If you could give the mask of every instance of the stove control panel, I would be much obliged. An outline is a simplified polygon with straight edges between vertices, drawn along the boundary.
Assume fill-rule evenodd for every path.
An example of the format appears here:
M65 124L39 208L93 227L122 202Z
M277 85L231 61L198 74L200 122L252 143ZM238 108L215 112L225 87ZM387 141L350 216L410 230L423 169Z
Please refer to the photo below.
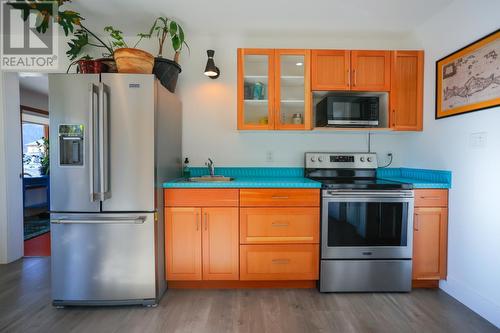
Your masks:
M309 153L305 153L305 168L310 169L337 169L341 168L354 169L374 169L378 167L377 162L377 157L375 153Z

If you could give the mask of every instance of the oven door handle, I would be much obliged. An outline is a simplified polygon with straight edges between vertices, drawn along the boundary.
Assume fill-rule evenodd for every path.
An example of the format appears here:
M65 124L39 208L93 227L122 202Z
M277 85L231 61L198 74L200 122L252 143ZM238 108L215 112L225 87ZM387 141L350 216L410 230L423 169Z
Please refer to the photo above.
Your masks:
M413 191L369 191L342 191L328 190L323 192L323 197L326 198L414 198Z

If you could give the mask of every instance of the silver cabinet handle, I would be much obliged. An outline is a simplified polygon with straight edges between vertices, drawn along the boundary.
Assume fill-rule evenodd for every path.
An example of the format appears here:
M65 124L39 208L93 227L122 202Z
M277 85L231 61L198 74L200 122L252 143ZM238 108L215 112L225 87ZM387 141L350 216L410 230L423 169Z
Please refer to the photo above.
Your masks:
M95 115L94 102L94 96L99 94L97 87L91 83L89 85L89 124L88 128L89 154L88 158L90 185L90 198L91 202L96 201L96 195L94 187L94 148L95 144L94 137L94 119Z
M288 259L273 259L272 262L274 264L287 264L291 261Z
M122 218L118 217L101 218L91 219L79 219L63 218L51 220L51 223L56 224L143 224L146 220L146 216L137 216L135 217Z
M199 229L200 213L196 213L196 231L200 230Z
M350 71L348 68L347 73L347 86L350 87L351 83Z
M415 214L414 217L414 231L419 231L419 219L418 221L419 214Z
M289 197L287 196L272 196L272 199L289 199Z
M353 78L354 76L353 81L353 86L356 86L357 84L357 78L356 71L354 68L353 73Z
M208 219L208 213L204 213L205 219L205 231L209 230L208 229L208 222L209 224Z
M272 225L274 227L288 227L288 225L290 224L286 223L273 222Z

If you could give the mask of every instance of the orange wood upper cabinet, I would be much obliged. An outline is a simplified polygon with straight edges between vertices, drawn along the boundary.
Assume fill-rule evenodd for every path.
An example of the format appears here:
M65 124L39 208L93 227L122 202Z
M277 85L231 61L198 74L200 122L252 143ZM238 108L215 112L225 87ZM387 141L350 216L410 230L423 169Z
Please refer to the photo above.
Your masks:
M165 208L165 235L166 275L168 280L202 280L202 260L201 239L202 235L201 220L201 208Z
M439 207L415 207L414 224L413 253L413 279L420 279L437 280L446 278L447 260L447 216L448 212L447 208Z
M239 280L239 237L238 214L238 208L202 208L203 222L203 237L202 242L203 246L203 280Z
M238 94L237 98L238 116L238 130L305 130L311 128L311 112L312 108L310 82L310 50L300 49L238 49Z
M275 91L274 102L275 102L274 113L275 118L274 122L276 130L304 130L311 129L312 117L311 109L312 109L311 81L310 76L311 69L310 62L310 50L300 49L275 49Z
M351 90L362 91L389 91L391 87L391 51L356 50L351 50L351 68L352 72L351 79Z
M274 66L274 49L238 49L238 84L237 98L238 118L238 130L270 130L274 129L274 86L275 71Z
M394 130L415 131L421 131L423 126L423 75L424 51L395 51L392 52L390 106L390 125Z
M351 75L350 71L351 67L350 62L350 51L346 50L312 50L311 55L311 88L316 91L341 90L350 90Z

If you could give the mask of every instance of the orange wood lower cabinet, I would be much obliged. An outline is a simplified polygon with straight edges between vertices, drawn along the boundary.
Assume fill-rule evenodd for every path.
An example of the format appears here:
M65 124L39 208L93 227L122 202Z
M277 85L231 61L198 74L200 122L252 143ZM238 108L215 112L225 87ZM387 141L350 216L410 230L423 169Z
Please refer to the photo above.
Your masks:
M415 210L414 221L413 266L413 279L435 279L437 280L446 278L447 262L447 208L437 207L417 207Z
M203 254L203 280L239 280L239 237L238 214L238 208L202 208L203 222L203 236L202 240Z
M165 235L166 275L168 280L201 280L202 276L202 258L201 239L202 235L201 220L201 208L165 208Z
M191 189L184 188L180 189L164 189L164 203L166 207L237 207L239 199L239 189Z
M298 207L320 207L320 189L291 189L277 188L275 189L240 189L240 207L291 207L293 206Z
M415 197L415 207L448 207L448 189L414 189Z
M301 207L299 208L291 207L289 208L241 208L240 213L240 241L242 244L297 243L319 243L319 229L320 213L319 208L313 207Z
M240 245L240 280L317 280L319 272L319 244L295 244L293 245Z

